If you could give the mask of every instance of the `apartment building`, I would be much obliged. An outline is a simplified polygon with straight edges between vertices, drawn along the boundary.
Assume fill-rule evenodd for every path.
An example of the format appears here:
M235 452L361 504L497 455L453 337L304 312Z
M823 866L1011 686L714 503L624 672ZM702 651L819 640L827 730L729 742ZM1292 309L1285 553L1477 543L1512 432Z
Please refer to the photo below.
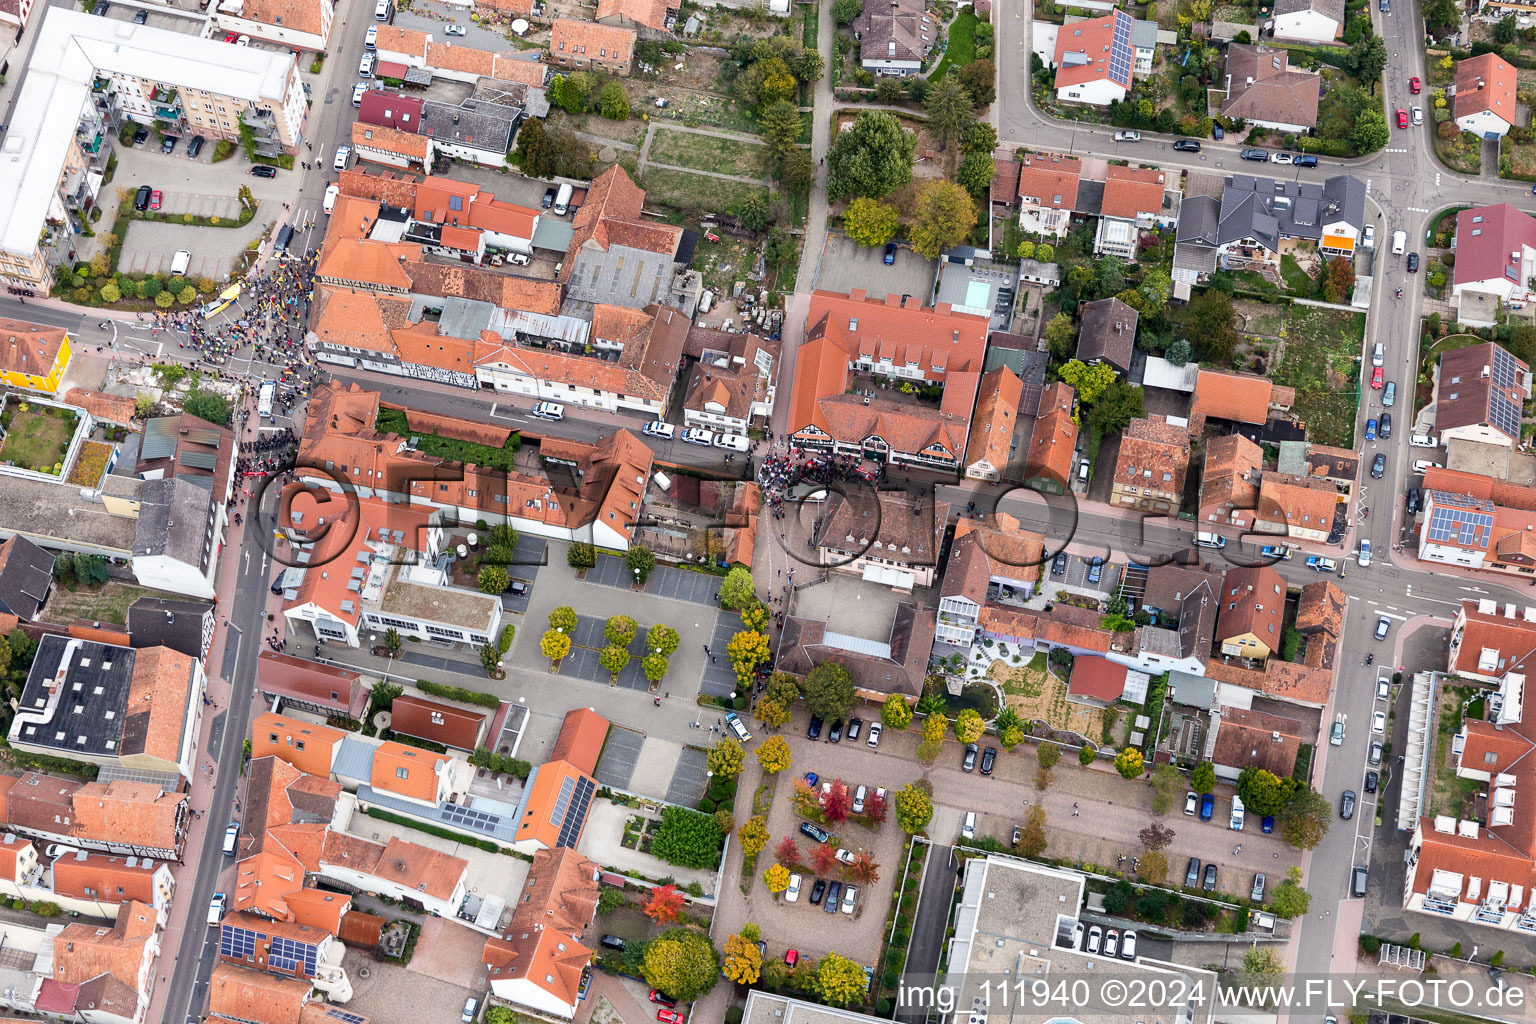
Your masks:
M242 124L255 132L258 151L272 156L299 151L309 106L291 52L228 45L146 25L136 25L63 8L48 8L41 23L7 132L8 159L0 167L0 193L12 198L0 213L0 283L47 292L51 286L51 268L78 257L77 239L100 190L114 135L125 117L155 126L172 135L200 134L211 139L239 140Z

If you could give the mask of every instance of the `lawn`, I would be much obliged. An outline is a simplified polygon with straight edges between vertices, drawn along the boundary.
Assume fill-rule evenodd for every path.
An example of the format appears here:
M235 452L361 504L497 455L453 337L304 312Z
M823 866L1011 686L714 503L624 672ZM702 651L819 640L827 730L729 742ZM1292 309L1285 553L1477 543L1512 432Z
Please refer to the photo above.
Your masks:
M1284 326L1277 361L1271 361L1269 376L1275 383L1296 389L1295 415L1308 425L1310 437L1319 443L1347 448L1353 447L1360 382L1360 360L1365 314L1301 305L1291 307Z
M76 420L72 414L46 407L33 408L21 401L16 408L8 410L0 422L6 433L0 444L0 459L23 468L46 473L59 471L76 427Z
M1536 182L1536 143L1523 143L1507 140L1501 148L1500 173L1502 177Z
M937 82L951 69L965 66L975 60L975 49L974 36L979 20L969 6L960 11L948 28L947 47L944 56L929 78L929 82Z
M768 177L768 149L761 144L688 132L667 130L658 127L653 136L647 155L647 160L695 169L762 179Z
M1282 257L1281 274L1286 283L1289 294L1299 297L1309 297L1313 289L1314 281L1291 255L1287 254Z
M769 190L764 186L756 186L725 179L701 176L682 171L648 168L644 174L644 186L649 200L679 209L708 212L729 210L747 195L756 195L767 203Z
M176 595L114 581L95 589L84 587L72 590L59 586L53 589L45 609L48 617L43 621L66 622L81 619L125 625L129 606L141 597L176 599Z

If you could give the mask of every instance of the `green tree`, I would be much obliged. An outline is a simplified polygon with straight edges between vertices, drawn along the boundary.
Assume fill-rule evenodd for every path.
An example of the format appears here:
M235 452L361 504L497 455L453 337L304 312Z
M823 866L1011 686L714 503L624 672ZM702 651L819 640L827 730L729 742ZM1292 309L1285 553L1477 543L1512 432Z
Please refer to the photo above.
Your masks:
M726 735L707 750L706 769L715 776L733 778L739 775L744 768L745 753L743 748L734 736Z
M974 743L980 738L985 729L985 723L980 714L974 708L964 708L957 715L953 724L953 731L958 741L964 744Z
M1499 20L1495 25L1494 37L1497 44L1504 46L1515 42L1518 32L1517 19L1514 14L1509 14Z
M623 87L616 81L609 81L603 88L600 94L599 109L601 116L607 119L621 121L628 119L630 115L630 105Z
M976 120L965 130L961 143L963 152L967 154L982 153L991 159L993 153L998 147L998 138L995 126L986 121Z
M677 630L661 623L653 626L647 631L646 640L647 649L658 652L664 657L668 657L677 650L680 640Z
M1069 359L1075 349L1078 331L1075 322L1070 314L1063 312L1057 314L1046 324L1045 333L1052 361L1063 362Z
M768 775L774 775L788 768L792 762L791 748L786 740L781 736L776 735L767 738L755 751L755 755L763 772Z
M624 647L616 645L610 645L603 648L599 654L599 663L602 668L610 672L611 680L619 674L629 663L631 659L630 652Z
M1230 363L1238 341L1237 333L1233 326L1234 309L1231 297L1220 290L1211 287L1193 297L1188 306L1190 317L1186 324L1185 336L1189 338L1200 361L1224 365Z
M835 0L833 7L833 15L837 24L842 25L850 24L862 11L862 0Z
M1346 66L1361 82L1369 85L1373 96L1388 63L1388 54L1384 40L1380 36L1371 35L1363 37L1351 46L1345 58Z
M660 825L653 834L652 853L668 863L684 867L714 870L718 865L723 834L712 816L681 807L669 806L663 810Z
M121 289L114 283L110 282L102 286L100 290L100 295L103 302L109 304L113 304L119 301L122 297Z
M1212 792L1216 783L1214 768L1210 762L1201 762L1190 773L1190 788L1200 795Z
M753 709L753 717L760 722L767 728L776 730L787 724L790 718L790 712L788 707L780 702L764 698L757 701Z
M184 285L176 295L176 301L183 305L188 305L195 301L197 297L197 291L190 285Z
M1140 750L1133 747L1125 747L1114 759L1114 765L1118 773L1128 780L1134 780L1139 778L1144 774L1145 768L1144 758Z
M645 656L641 661L642 672L651 684L659 683L669 669L669 661L666 656L654 653Z
M1051 742L1046 742L1039 745L1036 752L1037 761L1040 767L1048 771L1058 763L1061 755L1061 748L1058 744Z
M929 179L918 188L910 234L913 249L927 258L936 259L946 250L965 240L970 234L977 221L976 203L964 188L953 182L940 179Z
M1248 812L1260 816L1277 815L1288 805L1296 789L1296 780L1289 778L1281 779L1265 769L1249 765L1241 771L1236 784L1236 791Z
M1117 379L1117 374L1114 368L1107 363L1100 362L1086 364L1079 360L1074 359L1058 367L1057 374L1062 380L1074 389L1079 403L1086 406L1092 406L1098 399Z
M1352 133L1352 138L1356 152L1360 154L1373 153L1385 147L1390 139L1390 131L1383 113L1377 109L1372 108L1362 111L1357 115Z
M779 166L779 180L784 189L795 195L806 196L815 182L815 168L812 163L809 149L795 148L781 155Z
M855 961L830 951L818 961L816 969L815 988L822 1000L830 1005L844 1007L863 999L866 992L866 980L863 967Z
M1162 312L1172 292L1172 282L1169 273L1159 265L1148 270L1137 290L1145 302L1141 311L1144 315L1151 316Z
M760 195L753 192L744 196L732 207L732 211L745 229L754 232L759 232L767 228L770 222L770 213L766 200Z
M923 737L916 751L917 758L926 764L932 764L941 750L944 737L948 724L946 718L940 713L930 713L924 721L922 729Z
M552 629L558 629L568 633L574 633L577 625L577 617L573 608L569 606L558 606L550 612L548 625Z
M403 647L403 638L395 627L388 627L383 636L384 645L389 652L391 657L398 657ZM1 672L4 667L0 667Z
M1144 417L1145 391L1117 376L1088 410L1086 420L1104 436L1118 434L1134 419Z
M605 621L604 632L604 638L610 645L627 647L633 640L638 628L636 621L631 616L621 614L612 616Z
M1019 243L1016 250L1016 255L1021 259L1033 259L1035 254L1036 244L1034 241L1026 239ZM1070 325L1071 320L1070 316L1067 316L1067 321ZM1065 314L1058 314L1058 316L1065 316Z
M641 974L648 983L682 1002L690 1002L711 990L716 982L719 969L718 955L708 937L688 927L671 928L646 946Z
M1091 745L1086 744L1078 750L1078 759L1081 766L1087 767L1093 764L1097 759L1097 753Z
M1048 845L1048 837L1046 833L1046 815L1043 807L1038 804L1032 804L1025 813L1025 819L1020 828L1020 837L1014 848L1018 855L1029 858L1037 858L1043 854Z
M992 60L978 59L962 67L958 73L958 80L972 99L973 106L984 107L992 103L996 97L996 88L995 84L996 72Z
M567 561L569 566L579 571L589 570L596 565L596 550L592 544L585 542L573 542L569 547L567 553ZM538 177L544 177L548 175L534 175Z
M625 552L625 566L640 584L645 583L650 573L655 568L656 562L654 553L649 549L639 545L633 545Z
M972 197L979 197L989 190L995 169L991 153L971 152L965 154L960 163L956 173L956 180Z
M1037 247L1035 258L1040 262L1045 263L1052 263L1055 259L1055 249L1054 245L1042 242Z
M796 147L803 133L804 123L799 111L795 104L785 99L764 106L758 110L757 119L760 133L775 157L779 158Z
M886 727L898 731L905 730L912 720L913 715L911 707L901 695L893 693L888 696L881 710L881 719Z
M768 660L770 654L766 636L754 630L744 630L734 635L727 645L727 655L736 673L739 686L744 689L751 687L757 666Z
M1248 976L1244 981L1258 984L1268 984L1278 980L1284 973L1284 965L1270 947L1262 947L1255 945L1244 952L1241 962L1241 972Z
M926 779L908 784L895 794L896 818L899 827L909 835L919 833L926 829L932 819L934 811L930 788L926 788Z
M1276 886L1271 895L1269 907L1277 916L1287 919L1292 919L1304 916L1309 909L1311 894L1301 886L1302 877L1299 868L1293 866L1288 872L1286 879Z
M893 114L883 111L861 111L849 130L837 132L826 157L828 169L827 197L830 202L853 196L884 197L912 179L912 160L916 138Z
M950 143L961 138L969 125L976 120L971 96L956 76L947 76L935 84L930 85L924 105L928 117L926 128L930 135L938 141L941 149L947 148Z
M1279 827L1280 833L1287 842L1301 849L1313 849L1319 844L1328 831L1332 807L1327 800L1310 787L1299 787L1280 816Z
M1164 358L1174 366L1181 367L1187 364L1191 357L1191 345L1187 339L1179 338L1168 345L1164 352Z
M188 394L183 404L183 408L186 413L218 425L227 425L230 418L230 402L224 397L216 393L199 389L194 390Z
M499 565L482 565L477 578L479 589L486 594L499 594L505 591L510 584L510 578L506 569Z
M499 648L493 645L487 644L481 646L477 649L483 669L489 677L494 677L500 666L500 653Z
M807 708L814 714L830 722L842 721L847 718L857 701L853 676L844 666L832 661L826 661L812 669L805 677L804 697Z
M872 247L882 246L895 235L899 225L899 214L895 208L872 198L860 195L850 203L844 215L844 233L861 246Z

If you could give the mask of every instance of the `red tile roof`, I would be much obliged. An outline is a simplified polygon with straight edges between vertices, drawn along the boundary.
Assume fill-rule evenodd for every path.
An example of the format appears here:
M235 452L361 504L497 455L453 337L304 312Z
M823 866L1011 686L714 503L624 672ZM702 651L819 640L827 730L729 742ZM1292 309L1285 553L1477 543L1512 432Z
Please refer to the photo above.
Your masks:
M999 366L981 376L979 396L966 450L965 462L968 467L984 461L1000 472L1008 465L1012 439L1016 426L1023 388L1021 379L1008 366Z
M807 320L807 338L823 335L838 345L852 361L862 357L876 363L886 359L898 366L915 367L925 380L943 381L948 371L965 370L981 373L988 331L988 319L984 316L954 312L949 303L940 303L934 308L913 303L903 306L900 295L893 293L882 299L869 298L861 288L846 295L817 289L812 295Z
M1073 23L1061 27L1058 32L1054 63L1057 69L1055 84L1057 89L1101 81L1115 82L1126 89L1131 87L1134 53L1130 45L1130 16L1120 10L1105 16ZM1122 37L1117 43L1117 34Z
M155 903L154 874L166 862L136 857L130 866L126 856L91 853L80 854L67 853L53 860L52 869L53 890L60 894L112 904L130 901L151 905Z
M1101 210L1101 215L1132 220L1144 215L1149 216L1159 214L1163 209L1166 173L1154 168L1134 168L1118 165L1107 167Z
M1190 457L1189 436L1185 427L1171 424L1161 415L1132 420L1122 433L1120 449L1114 471L1114 483L1182 495Z
M68 334L66 329L7 318L0 318L0 371L46 378L51 374Z
M409 695L402 695L394 699L391 706L392 717L390 731L465 750L474 750L479 744L486 714Z
M574 709L567 713L549 758L550 761L566 761L583 773L592 774L595 770L597 761L607 737L610 726L608 720L590 708Z
M1519 282L1523 256L1510 257L1536 245L1536 219L1508 204L1466 208L1457 213L1456 256L1453 282L1456 287L1483 282Z
M1021 201L1038 207L1071 211L1075 209L1081 173L1081 159L1058 154L1036 153L1024 155L1021 159L1018 194Z
M599 892L599 865L570 849L544 849L536 852L506 936L486 940L481 960L488 966L493 989L498 981L526 980L567 1005L576 1005L581 976L593 952L579 941L595 917Z
M1125 666L1112 662L1105 658L1093 656L1082 656L1074 659L1068 691L1072 696L1093 698L1108 703L1119 699L1123 694L1128 670Z
M1249 709L1223 708L1213 727L1217 730L1212 762L1235 770L1252 766L1267 770L1283 779L1290 778L1294 771L1301 740L1302 725L1298 722L1283 716Z
M262 693L284 696L300 702L316 705L349 717L359 718L366 704L368 693L358 673L343 667L329 666L266 650L259 655L257 664L258 685Z
M1270 407L1274 399L1274 385L1265 377L1220 372L1202 369L1198 371L1191 413L1192 420L1195 416L1261 425L1267 421Z
M1468 426L1482 426L1504 433L1496 410L1501 407L1507 410L1518 425L1520 407L1531 396L1523 383L1531 368L1494 342L1452 349L1440 356L1437 399L1435 410L1435 428L1440 432ZM1507 381L1496 377L1492 371L1493 366L1507 357L1513 364L1515 376ZM1512 443L1518 443L1522 438L1505 433Z
M1453 633L1449 672L1460 674L1498 678L1536 651L1536 613L1529 609L1489 602L1486 611L1478 601L1464 600L1457 617L1457 630Z
M1045 478L1064 488L1070 485L1075 444L1078 436L1078 427L1071 416L1076 394L1069 385L1059 381L1049 385L1044 389L1024 471L1024 479Z
M552 25L548 51L553 59L562 60L569 57L581 62L605 62L623 65L626 71L632 57L637 37L634 30L567 18L555 18Z
M1458 62L1455 69L1454 118L1458 119L1483 112L1491 112L1513 127L1519 120L1516 107L1517 71L1496 53L1488 52Z

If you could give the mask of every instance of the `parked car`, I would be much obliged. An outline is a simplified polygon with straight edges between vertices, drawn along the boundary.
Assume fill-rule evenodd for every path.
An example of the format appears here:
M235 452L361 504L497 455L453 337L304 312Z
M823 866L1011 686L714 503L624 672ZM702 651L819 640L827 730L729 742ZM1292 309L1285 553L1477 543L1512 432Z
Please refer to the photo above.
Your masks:
M1184 814L1192 816L1198 813L1199 802L1199 795L1193 791L1188 791L1184 807Z
M1391 685L1389 680L1385 678L1377 678L1376 700L1390 700L1390 689Z
M147 210L154 191L149 186L145 185L140 187L137 191L133 205L135 210L141 212Z
M257 164L259 165L253 165L250 172L252 176L267 178L275 178L277 175L277 169L269 165Z
M1362 899L1367 893L1368 872L1366 866L1355 866L1352 871L1351 882L1351 896Z
M834 855L837 861L844 864L851 864L855 861L856 857L852 850L845 848L839 848Z
M1111 928L1106 931L1103 953L1106 957L1113 957L1117 956L1119 949L1120 934L1118 930Z
M1396 388L1395 381L1388 381L1385 385L1385 389L1382 398L1382 405L1389 408L1395 404L1395 398Z
M1240 154L1241 159L1245 160L1261 162L1267 162L1268 158L1268 153L1261 149L1243 149Z
M1420 510L1421 504L1421 496L1419 488L1414 487L1407 490L1406 497L1406 507L1409 515L1414 515Z
M608 934L603 934L600 939L600 945L606 948L621 951L625 949L627 944L625 939L616 935Z
M179 138L175 136L167 135L163 137L161 148L163 154L170 155L174 150Z
M448 24L445 28L445 33L450 36L465 36L468 30L463 26L455 24Z
M832 724L828 734L828 739L830 743L840 743L843 735L844 724L841 720Z
M1309 154L1302 154L1294 157L1293 164L1297 166L1313 168L1318 166L1318 160L1317 156Z
M969 773L974 771L979 750L978 744L970 743L965 748L962 764L963 771Z
M790 877L789 884L785 891L785 901L791 903L797 902L799 898L802 879L801 875L797 873L792 873Z
M1094 925L1088 929L1086 951L1091 954L1098 954L1101 950L1103 934L1103 930L1100 926Z
M863 720L857 717L853 717L848 722L846 737L850 741L858 739L863 724Z
M1406 109L1402 108L1396 108L1396 120L1398 129L1406 129L1408 126L1408 113Z
M894 265L898 248L896 242L887 242L884 248L883 255L883 264L889 266Z
M1377 792L1379 785L1379 773L1375 770L1369 770L1365 773L1364 784L1364 791L1369 794Z
M676 1000L657 989L652 989L649 994L650 1002L671 1008L676 1006Z
M149 210L159 211L162 207L163 199L163 193L159 190L154 190L151 195Z
M1051 571L1052 575L1059 576L1065 573L1068 563L1068 557L1065 550L1061 550L1053 559Z
M1407 270L1412 273L1419 269L1420 258L1418 252L1412 252L1408 254L1407 263Z
M1362 242L1365 247L1370 248L1374 248L1375 244L1375 225L1366 225L1362 237Z
M1275 820L1274 815L1265 815L1261 822L1261 831L1265 834L1272 834L1274 830Z
M1368 764L1372 766L1379 766L1383 760L1384 748L1382 742L1373 740L1368 749Z
M148 11L143 9L136 12L133 19L133 23L141 25L147 23Z
M1188 139L1181 139L1176 141L1172 144L1172 148L1176 151L1185 152L1201 152L1202 147L1200 142Z
M793 949L788 949L785 954L784 961L786 965L792 968L798 963L799 955L797 950Z
M1115 132L1114 139L1117 142L1139 142L1141 137L1139 131L1133 131L1123 130Z
M1089 571L1087 577L1087 581L1091 584L1098 584L1102 577L1102 572L1104 561L1102 557L1095 556L1089 563Z
M1340 817L1345 820L1349 820L1353 817L1357 796L1356 791L1345 789L1341 795L1340 810Z
M807 731L807 738L811 740L815 740L819 739L823 725L823 720L818 716L813 715L810 720Z
M1212 139L1219 141L1224 139L1224 129L1219 123L1217 124L1213 124L1212 131Z
M834 880L829 882L828 888L823 907L825 914L836 914L839 904L843 885L840 881Z
M853 885L847 885L844 889L841 903L841 907L843 914L852 915L855 909L858 887Z
M1266 876L1262 871L1255 874L1251 889L1250 897L1251 901L1256 903L1262 901L1264 895L1266 882Z
M205 137L201 135L195 135L189 142L187 148L187 157L196 159L199 155L206 142Z
M1380 438L1385 439L1390 439L1392 428L1392 417L1390 412L1384 412L1380 418L1379 431Z
M821 904L826 890L827 884L826 880L817 877L814 883L809 898L810 904L815 905Z
M149 137L150 133L148 129L142 125L136 128L133 138L133 145L142 145Z
M875 748L879 746L880 738L883 730L883 726L881 722L872 722L869 728L866 743L868 747Z
M1210 793L1202 794L1200 805L1199 816L1200 821L1211 821L1213 816L1215 803L1214 796Z
M681 1012L671 1009L659 1009L656 1014L656 1020L661 1024L684 1024L684 1017Z
M857 787L853 800L852 809L852 813L856 814L860 814L864 813L868 791L866 786L862 784ZM849 856L851 859L851 852Z
M1208 892L1212 891L1216 888L1218 872L1218 868L1216 864L1212 863L1208 863L1205 868L1202 885L1203 890Z
M997 748L988 745L983 751L981 762L981 774L988 775L992 774L993 769L997 753Z
M815 772L811 771L806 773L804 777L807 785L813 789L815 789L820 776Z
M1370 441L1376 440L1378 432L1378 422L1375 418L1371 418L1367 421L1365 433L1365 440Z
M336 152L333 161L333 169L337 171L342 171L347 169L351 154L351 148L348 146L340 146Z
M1383 367L1378 366L1373 369L1371 387L1376 390L1383 389L1385 381Z
M816 825L810 822L802 822L799 827L799 831L804 835L816 842L822 844L828 843L831 837L830 833Z
M1292 165L1293 159L1290 154L1282 152L1269 154L1269 163Z
M1190 857L1188 862L1185 880L1185 887L1192 887L1198 884L1200 876L1201 861L1195 857Z
M1340 746L1343 741L1345 733L1344 723L1340 720L1335 720L1331 726L1329 743L1333 746Z
M1137 935L1136 931L1127 929L1122 935L1120 954L1121 958L1127 960L1135 960L1136 952Z

